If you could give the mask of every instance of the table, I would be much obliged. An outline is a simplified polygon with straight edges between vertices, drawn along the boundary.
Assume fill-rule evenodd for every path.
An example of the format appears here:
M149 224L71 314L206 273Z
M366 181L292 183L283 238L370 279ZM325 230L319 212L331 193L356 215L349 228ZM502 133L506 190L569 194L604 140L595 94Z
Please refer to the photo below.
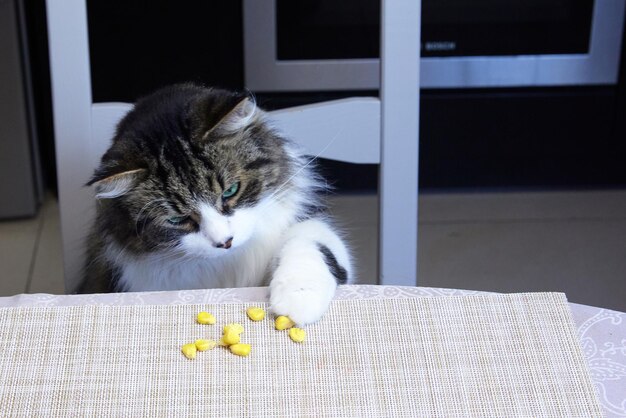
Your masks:
M577 304L569 303L585 358L605 416L610 417L626 417L626 313ZM192 290L160 292L99 294L87 295L24 294L0 298L0 307L35 306L76 306L92 304L116 306L132 305L195 304L214 303L262 302L268 300L268 287L253 288ZM482 292L450 289L411 287L360 285L347 285L338 287L336 299L375 299L470 295Z

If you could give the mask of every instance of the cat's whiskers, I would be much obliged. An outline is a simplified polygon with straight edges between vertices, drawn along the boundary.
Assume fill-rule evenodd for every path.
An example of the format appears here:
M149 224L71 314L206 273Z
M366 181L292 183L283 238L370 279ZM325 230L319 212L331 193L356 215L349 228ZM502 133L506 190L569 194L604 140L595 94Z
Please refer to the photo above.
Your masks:
M166 200L162 198L158 199L155 199L150 201L144 205L143 206L137 215L137 217L135 223L135 232L139 237L139 221L141 220L141 216L146 209L154 204Z
M167 200L164 198L158 198L160 199L155 199L145 204L139 212L136 218L135 226L135 230L136 234L141 239L138 229L140 219L141 221L142 214L148 207L152 205ZM142 230L145 225L145 219L142 228ZM147 220L147 215L146 218Z
M142 233L145 229L145 227L146 223L149 219L154 211L159 209L160 207L161 206L157 205L155 206L154 206L148 211L144 217L144 220L142 226ZM140 236L138 237L141 239L142 239Z
M277 205L281 203L281 198L288 194L290 190L288 188L284 188L280 193L274 193L267 198L267 202L265 203L261 209L260 213L263 215L267 214L268 211L272 209Z
M282 203L282 198L292 193L292 189L288 187L283 187L281 190L277 191L272 194L267 198L263 198L267 200L267 201L263 206L260 211L261 215L265 215L269 211L275 209L276 206ZM270 198L274 198L271 201Z
M174 269L179 267L180 265L193 259L193 257L181 249L176 246L169 247L170 252L160 252L152 256L153 261L161 263L168 262L168 267Z
M125 245L125 246L121 248L115 257L115 260L113 261L113 265L117 266L119 261L123 254L125 255L126 250L130 244L130 242Z
M104 260L106 261L107 259L104 253L97 255L90 260L88 260L88 261L84 268L86 272L91 266L92 266L99 262L103 261Z
M343 130L343 128L341 128L328 143L324 148L313 157L305 164L302 166L294 173L271 194L268 198L269 200L273 197L278 193L295 177L299 174L307 167L312 163L333 144Z

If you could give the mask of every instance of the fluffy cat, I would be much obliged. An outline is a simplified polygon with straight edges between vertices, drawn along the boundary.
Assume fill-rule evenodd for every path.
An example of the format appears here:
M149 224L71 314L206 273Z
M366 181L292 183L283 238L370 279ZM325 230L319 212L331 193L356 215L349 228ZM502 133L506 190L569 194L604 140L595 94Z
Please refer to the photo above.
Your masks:
M352 281L352 268L348 249L325 215L323 200L324 183L312 168L311 161L270 125L264 112L246 95L186 84L164 88L140 100L119 124L112 143L88 184L96 187L97 215L88 242L85 276L79 292L141 291L270 285L270 305L276 314L289 315L298 325L318 321L326 311L338 284Z

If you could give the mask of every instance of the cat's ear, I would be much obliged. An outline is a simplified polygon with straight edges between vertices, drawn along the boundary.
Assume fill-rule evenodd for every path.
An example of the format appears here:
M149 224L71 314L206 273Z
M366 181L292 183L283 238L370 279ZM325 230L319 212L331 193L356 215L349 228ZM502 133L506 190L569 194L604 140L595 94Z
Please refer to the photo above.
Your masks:
M237 132L245 128L253 119L257 111L256 103L252 97L243 97L235 104L233 108L220 119L212 126L208 128L202 137L202 139L206 139L211 133L215 133L225 135Z
M98 199L106 199L115 198L124 195L134 187L145 172L145 169L135 169L110 175L105 174L97 171L93 178L87 183L88 186L95 185L96 197Z

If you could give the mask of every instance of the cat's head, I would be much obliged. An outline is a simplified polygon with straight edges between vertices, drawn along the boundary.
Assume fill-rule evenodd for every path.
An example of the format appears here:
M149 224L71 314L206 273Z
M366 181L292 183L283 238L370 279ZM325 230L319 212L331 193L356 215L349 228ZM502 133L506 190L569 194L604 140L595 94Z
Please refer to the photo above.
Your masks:
M299 159L285 148L285 141L269 127L252 99L245 95L187 84L168 87L140 100L119 124L112 145L103 157L88 185L94 185L98 202L98 230L109 235L129 251L141 253L175 249L191 255L218 256L243 244L254 234L255 228L272 214L271 207L290 187L290 179L299 164Z

